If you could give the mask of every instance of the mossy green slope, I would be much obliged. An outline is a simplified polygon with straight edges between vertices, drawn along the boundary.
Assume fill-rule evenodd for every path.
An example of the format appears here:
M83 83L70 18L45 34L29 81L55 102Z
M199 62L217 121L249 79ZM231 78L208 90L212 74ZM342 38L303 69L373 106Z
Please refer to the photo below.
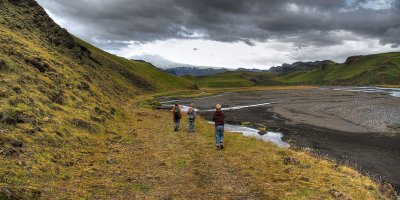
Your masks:
M80 125L92 130L114 114L119 104L141 94L169 90L187 89L193 85L189 81L169 75L146 63L135 62L106 53L72 36L65 30L61 28L49 18L43 9L33 0L19 0L7 1L1 0L0 5L0 92L1 98L0 111L2 124L22 124L28 126L25 122L29 122L31 128L40 124L42 118L54 118L56 122L52 124L54 129L59 129L60 125L75 121Z
M65 30L59 27L34 0L0 0L0 164L0 199L4 198L3 194L11 194L11 198L32 199L44 192L38 188L57 179L69 179L69 175L63 173L67 168L73 166L76 159L98 147L99 139L114 125L116 120L120 120L126 111L122 106L139 95L170 90L180 90L192 87L192 82L166 74L149 64L131 61L104 52L72 36Z
M386 53L363 56L359 56L349 57L345 64L331 64L322 68L317 68L310 71L302 72L297 72L281 77L288 83L324 84L339 85L400 85L400 52L392 52L390 53Z
M108 60L120 65L138 74L145 80L156 86L156 91L177 90L182 89L186 89L191 88L193 83L185 79L168 74L148 63L135 61L126 59L106 52L95 47L88 43L87 43L76 37L74 37L75 41L80 45L86 47L91 53Z

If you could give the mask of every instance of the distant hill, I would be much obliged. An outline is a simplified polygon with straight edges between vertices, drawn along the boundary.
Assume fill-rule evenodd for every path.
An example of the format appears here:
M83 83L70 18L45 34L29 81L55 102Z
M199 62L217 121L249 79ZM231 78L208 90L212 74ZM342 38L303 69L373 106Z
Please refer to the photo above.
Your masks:
M282 66L278 66L270 68L268 71L268 72L280 74L288 74L297 71L307 71L312 70L316 68L323 68L327 66L327 65L334 64L334 62L329 60L324 60L326 61L305 62L296 62L292 64L283 64Z
M221 73L210 76L197 77L191 76L185 76L183 77L196 83L201 87L217 87L221 88L228 87L246 87L264 85L283 85L287 84L278 80L274 80L279 76L269 72L254 72L232 71L229 72Z
M132 60L140 62L144 62L150 64L150 63L162 70L170 74L178 76L196 76L194 77L203 76L208 76L216 74L221 73L232 71L251 72L267 72L268 70L242 68L234 69L230 68L226 68L215 66L199 66L174 62L164 58L158 55L142 55L136 56L131 57Z
M133 56L131 59L134 61L150 64L170 74L177 76L183 76L187 75L194 76L207 76L225 72L229 71L229 69L215 67L205 66L196 66L188 64L178 63L169 60L157 55L142 55L140 56Z
M255 68L250 69L244 68L239 68L234 71L245 72L268 72L268 70L257 69Z
M215 68L207 67L209 68L193 67L178 67L176 68L172 68L164 69L165 72L178 76L193 76L197 77L202 76L209 76L221 73L236 71L237 72L268 72L268 70L255 69L239 68L235 70L231 69L221 68Z
M368 86L371 85L400 85L400 52L390 52L392 53L387 53L359 56L354 56L347 58L346 62L342 64L333 63L327 63L306 71L302 70L295 71L280 77L282 81L292 84L297 84L301 83L306 84L342 85Z
M184 76L188 75L193 76L208 76L213 75L218 73L222 73L230 71L230 70L223 68L206 68L188 67L177 67L179 68L174 68L164 69L165 72L178 76Z
M272 68L266 72L246 72L240 71L223 73L205 77L184 77L187 79L195 82L201 87L237 87L267 85L295 85L304 84L327 85L350 85L359 86L382 85L400 85L400 52L387 53L359 56L353 56L348 58L345 63L341 64L328 60L324 61L308 62L298 62L291 64L286 64Z

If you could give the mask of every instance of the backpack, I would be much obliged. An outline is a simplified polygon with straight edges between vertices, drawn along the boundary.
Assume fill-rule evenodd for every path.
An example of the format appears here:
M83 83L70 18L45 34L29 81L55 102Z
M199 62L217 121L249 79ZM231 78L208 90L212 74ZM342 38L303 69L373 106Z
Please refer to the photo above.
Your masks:
M193 108L189 108L188 112L188 116L190 120L194 120L195 116L194 114L195 110Z
M175 119L179 119L180 118L180 114L179 105L177 108L175 105L174 110L174 117Z

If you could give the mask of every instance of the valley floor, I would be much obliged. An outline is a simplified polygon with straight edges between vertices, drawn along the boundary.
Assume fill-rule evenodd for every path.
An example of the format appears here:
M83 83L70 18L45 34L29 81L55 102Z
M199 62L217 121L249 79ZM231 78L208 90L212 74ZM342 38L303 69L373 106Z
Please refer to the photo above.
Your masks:
M390 199L388 187L374 183L368 178L345 166L340 166L322 158L314 157L306 152L278 148L272 144L232 133L226 133L225 149L221 151L215 150L213 126L200 118L196 123L196 133L186 133L186 115L182 122L182 130L178 133L174 133L170 112L142 108L139 102L133 102L123 115L106 124L107 130L105 134L83 134L77 142L55 147L42 147L41 153L52 157L49 162L44 159L39 160L27 157L28 152L16 159L2 159L3 166L1 170L2 178L8 177L7 184L0 184L0 193L4 195L14 192L19 198L26 199L38 198L47 199L350 199ZM15 162L24 161L16 166ZM30 149L40 148L31 146Z
M353 89L347 89L340 87L324 87L304 90L271 90L240 93L223 93L217 96L189 99L185 99L182 104L193 102L202 110L206 110L212 107L216 102L220 103L225 107L229 107L267 103L272 104L235 110L226 111L227 121L233 124L240 124L245 122L256 127L261 125L284 133L284 140L296 146L310 148L335 159L339 162L349 162L355 165L366 174L373 174L391 183L400 189L400 174L398 168L400 164L400 136L399 132L400 110L400 98L392 96L388 93L382 92L363 92ZM210 113L205 112L201 115L208 119L212 118Z

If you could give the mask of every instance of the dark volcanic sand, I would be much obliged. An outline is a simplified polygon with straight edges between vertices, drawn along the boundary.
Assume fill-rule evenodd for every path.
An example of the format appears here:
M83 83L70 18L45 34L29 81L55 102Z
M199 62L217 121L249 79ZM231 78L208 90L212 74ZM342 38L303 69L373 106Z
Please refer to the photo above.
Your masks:
M285 134L284 139L295 146L311 148L336 159L341 162L348 161L357 165L362 172L379 175L385 180L395 185L398 190L400 186L400 130L395 128L400 124L400 98L393 97L382 93L374 93L339 91L335 91L330 88L319 88L321 89L301 90L261 91L241 93L227 93L216 96L182 100L182 104L186 105L193 101L200 110L211 109L217 102L225 107L242 106L270 102L274 104L269 105L225 111L228 123L237 124L244 122L267 125L271 130L279 130ZM211 112L200 113L207 119L211 118Z

